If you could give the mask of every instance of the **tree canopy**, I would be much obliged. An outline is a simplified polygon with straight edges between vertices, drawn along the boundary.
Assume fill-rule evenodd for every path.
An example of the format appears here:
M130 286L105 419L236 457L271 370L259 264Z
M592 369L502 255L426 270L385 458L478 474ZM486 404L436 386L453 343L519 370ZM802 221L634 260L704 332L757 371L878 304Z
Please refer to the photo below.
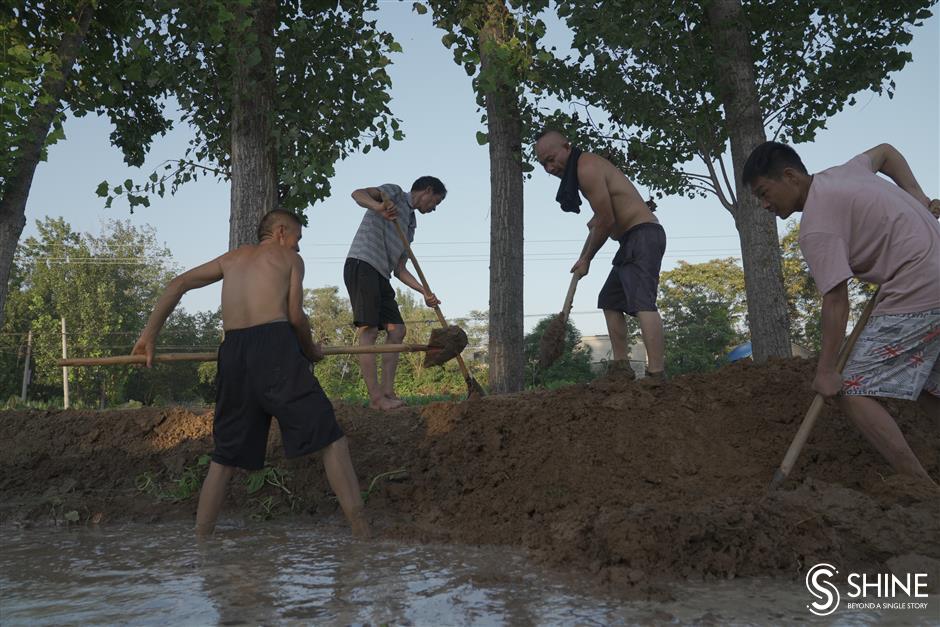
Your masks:
M391 53L401 50L399 43L364 16L378 7L375 1L328 3L317 0L275 1L277 18L273 30L274 96L271 130L276 158L278 205L302 214L307 206L328 196L336 162L359 150L387 149L392 139L401 140L404 134L389 108L391 80L386 70ZM144 182L125 181L117 186L102 181L97 190L109 206L117 195L125 194L131 207L149 204L148 195L174 192L180 185L204 175L227 180L231 173L231 124L236 86L237 57L246 55L245 65L250 69L263 62L257 33L252 31L254 0L232 0L192 3L159 0L153 3L138 38L143 55L156 61L148 80L162 89L161 95L177 100L181 119L194 133L184 154L160 167ZM134 132L131 144L141 146L150 141L149 128Z

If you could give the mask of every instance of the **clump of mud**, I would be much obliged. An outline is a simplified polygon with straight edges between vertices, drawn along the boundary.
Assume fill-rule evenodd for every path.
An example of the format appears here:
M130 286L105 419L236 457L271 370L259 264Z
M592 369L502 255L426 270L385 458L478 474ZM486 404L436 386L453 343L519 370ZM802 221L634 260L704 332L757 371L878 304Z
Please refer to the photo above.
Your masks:
M538 362L540 368L547 368L557 360L563 354L566 329L566 321L563 315L557 313L548 324L540 340Z
M446 327L432 330L429 342L431 348L425 353L424 367L440 366L459 355L468 344L468 337L463 329L455 325L451 325Z
M766 489L814 395L810 387L814 364L794 358L762 364L733 364L713 374L682 376L654 388L611 378L549 392L529 392L385 413L342 403L336 408L364 489L383 473L396 480L376 480L366 507L380 535L407 540L512 545L526 548L551 563L575 568L622 589L639 589L655 580L728 578L738 576L797 576L821 560L856 570L883 571L891 565L940 559L940 523L937 488L897 476L832 404L828 403L788 481L774 494ZM211 451L211 412L143 409L105 412L7 412L0 414L0 513L5 521L44 522L57 507L79 510L83 520L151 520L194 515L195 497L171 504L135 490L135 478L145 472L164 477L177 476L200 455ZM311 523L336 511L319 463L313 460L283 460L275 428L269 442L269 463L289 471L293 512L312 516ZM889 401L886 405L931 476L940 477L940 435L935 421L912 403ZM232 485L225 512L250 517L254 506L242 482Z

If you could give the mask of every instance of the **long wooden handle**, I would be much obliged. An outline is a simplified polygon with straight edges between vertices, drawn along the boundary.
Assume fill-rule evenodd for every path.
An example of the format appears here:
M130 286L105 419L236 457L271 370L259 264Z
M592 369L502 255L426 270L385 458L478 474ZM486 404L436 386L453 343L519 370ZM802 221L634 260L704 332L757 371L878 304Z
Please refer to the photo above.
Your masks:
M426 292L431 292L429 284L411 248L409 241L397 219L393 221L397 232L413 265ZM468 369L462 357L458 354L456 360L461 370L462 374L469 385L472 378ZM448 325L438 305L435 305L433 309L442 327L447 327ZM381 192L383 201L389 200L385 192Z
M407 253L413 265L426 292L431 292L429 284L412 250L405 234L397 220L394 223L399 236L404 244ZM447 327L447 323L441 311L439 306L435 305L433 308L442 326Z
M791 471L817 420L824 405L825 398L821 394L816 394L780 466L776 471L770 485L770 489L775 489L784 481ZM876 303L880 289L880 286L867 304L848 338L844 341L837 359L836 370L841 373L859 336L864 328Z
M399 353L406 352L423 352L432 349L430 345L408 344L383 344L371 346L322 346L324 355L357 354ZM120 355L111 357L89 358L71 358L58 360L58 366L92 366L115 365L142 364L146 362L146 357L142 355ZM163 353L154 355L153 362L202 361L214 361L218 358L216 352L189 352L185 353Z

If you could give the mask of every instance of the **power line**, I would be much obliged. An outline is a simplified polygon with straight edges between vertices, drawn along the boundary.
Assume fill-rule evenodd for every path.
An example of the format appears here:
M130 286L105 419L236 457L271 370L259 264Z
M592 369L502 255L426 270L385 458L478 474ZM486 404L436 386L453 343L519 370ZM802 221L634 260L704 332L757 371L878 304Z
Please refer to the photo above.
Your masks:
M481 240L477 241L418 241L414 242L414 246L435 245L464 245L491 244L490 240ZM739 239L737 234L730 235L710 235L688 236L675 236L671 237L667 236L668 241L684 239L723 239L732 238ZM583 243L585 239L525 239L524 244L535 243L563 243L570 242ZM309 245L318 246L349 246L349 243L313 242L309 242Z

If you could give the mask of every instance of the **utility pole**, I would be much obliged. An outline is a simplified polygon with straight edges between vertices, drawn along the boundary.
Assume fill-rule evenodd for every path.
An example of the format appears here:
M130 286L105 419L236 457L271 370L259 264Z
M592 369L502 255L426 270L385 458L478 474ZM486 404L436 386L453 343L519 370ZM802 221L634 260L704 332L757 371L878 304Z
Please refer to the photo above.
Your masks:
M63 405L64 409L69 409L69 396L68 373L68 367L63 366L62 370L63 380ZM62 345L62 358L67 359L66 323L64 316L61 316L61 323Z
M27 393L28 387L31 377L30 365L31 355L32 333L30 328L27 338L27 343L25 360L22 383L21 401L25 403L27 399Z

